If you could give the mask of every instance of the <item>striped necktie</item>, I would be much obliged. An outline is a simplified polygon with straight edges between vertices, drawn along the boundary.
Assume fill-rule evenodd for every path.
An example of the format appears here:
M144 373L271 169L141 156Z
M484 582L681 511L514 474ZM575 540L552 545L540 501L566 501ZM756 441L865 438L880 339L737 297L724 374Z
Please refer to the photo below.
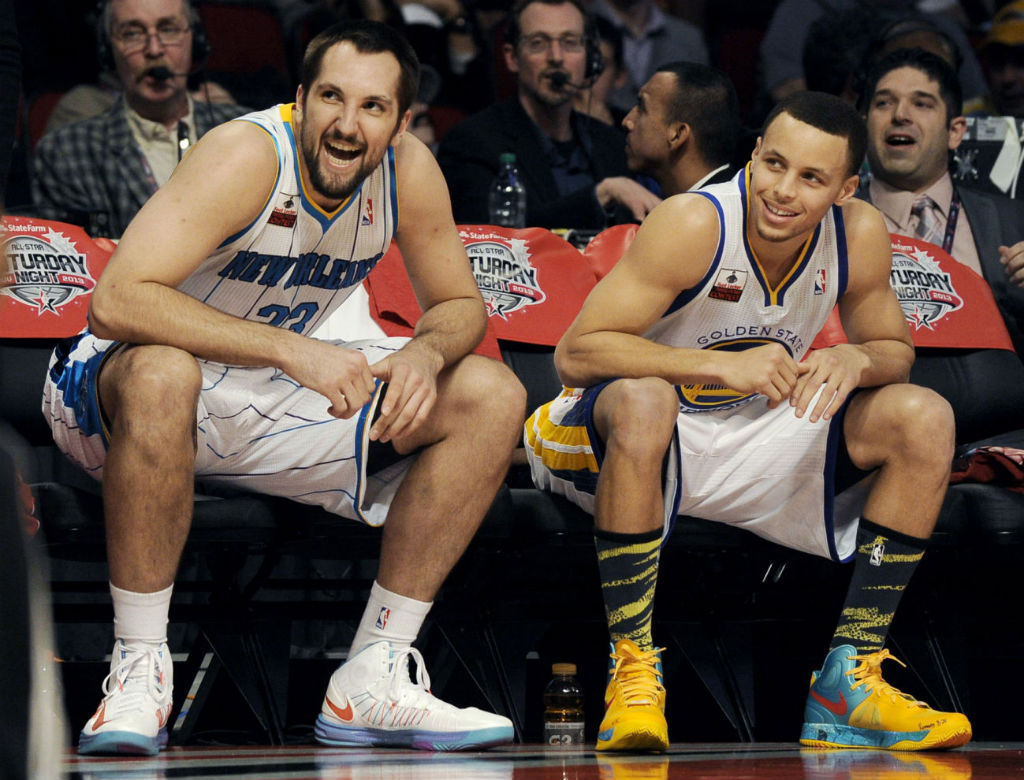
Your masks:
M942 219L934 201L928 195L921 195L914 201L911 211L911 215L917 218L915 230L915 235L923 240L941 247L942 241Z

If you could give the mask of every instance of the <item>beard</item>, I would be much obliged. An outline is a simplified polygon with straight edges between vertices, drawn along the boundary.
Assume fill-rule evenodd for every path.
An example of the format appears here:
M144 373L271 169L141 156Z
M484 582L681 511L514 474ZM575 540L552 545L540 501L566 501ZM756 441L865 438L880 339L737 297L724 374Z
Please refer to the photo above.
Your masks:
M362 183L371 173L380 161L370 161L364 158L357 168L345 175L328 173L322 168L318 152L318 139L313 138L304 124L301 131L300 140L301 151L311 184L318 193L327 199L343 201L359 188Z

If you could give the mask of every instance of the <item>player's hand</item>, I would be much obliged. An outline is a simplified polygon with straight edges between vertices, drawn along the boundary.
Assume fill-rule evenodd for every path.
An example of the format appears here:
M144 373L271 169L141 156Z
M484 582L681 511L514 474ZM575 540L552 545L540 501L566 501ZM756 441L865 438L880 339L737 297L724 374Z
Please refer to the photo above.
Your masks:
M660 203L662 199L634 180L624 176L603 178L596 186L595 191L599 203L606 212L611 212L618 203L628 210L637 221L643 221L647 214Z
M858 387L863 373L870 365L868 358L855 345L841 344L830 348L810 351L799 367L800 375L789 402L794 407L797 418L804 415L819 388L824 387L808 418L813 423L821 419L827 421L840 409L852 390Z
M375 389L375 382L365 355L361 352L311 338L305 338L300 342L301 346L293 352L292 358L284 369L287 374L304 386L325 396L331 404L327 412L336 418L347 419L355 415L370 399Z
M1000 259L1011 282L1021 287L1024 287L1024 241L1015 243L1011 246L1000 246L998 250L999 251Z
M437 396L437 376L443 366L440 355L420 348L413 341L401 350L370 366L373 376L389 385L380 409L380 414L369 433L370 440L386 442L412 433L424 422L435 404Z
M785 399L789 397L797 381L799 373L799 366L786 349L781 344L768 344L738 352L726 353L731 359L731 365L724 379L727 387L740 392L755 392L765 396L768 400L768 408L775 408Z

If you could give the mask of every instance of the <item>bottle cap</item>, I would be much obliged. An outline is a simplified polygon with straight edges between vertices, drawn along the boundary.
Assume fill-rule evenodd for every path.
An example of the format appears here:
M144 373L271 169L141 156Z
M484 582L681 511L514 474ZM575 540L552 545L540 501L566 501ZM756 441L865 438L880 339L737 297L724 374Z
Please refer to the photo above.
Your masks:
M556 675L576 675L577 671L576 665L571 663L556 663L552 665L552 673Z
M516 157L514 153L510 152L502 152L499 157L499 162L503 164L506 163L510 163L514 164L516 161Z

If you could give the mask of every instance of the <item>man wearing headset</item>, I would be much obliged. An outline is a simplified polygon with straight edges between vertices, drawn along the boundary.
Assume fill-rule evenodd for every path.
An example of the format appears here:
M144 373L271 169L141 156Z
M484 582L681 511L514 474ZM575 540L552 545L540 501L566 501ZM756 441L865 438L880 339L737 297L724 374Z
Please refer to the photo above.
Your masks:
M33 159L32 196L39 216L81 224L95 237L119 238L135 213L168 178L187 148L214 126L245 113L246 109L231 103L194 103L187 89L188 76L201 68L210 48L191 0L107 0L98 6L97 34L100 63L116 73L123 92L107 112L47 133L39 142Z
M514 152L527 194L527 225L554 228L600 229L609 224L641 220L661 200L629 177L621 134L614 128L573 110L573 97L599 75L602 65L593 28L578 0L517 0L509 15L504 52L506 66L517 76L517 95L476 114L448 131L440 146L437 157L450 189L455 220L464 223L487 223L487 189L497 172L501 152Z

